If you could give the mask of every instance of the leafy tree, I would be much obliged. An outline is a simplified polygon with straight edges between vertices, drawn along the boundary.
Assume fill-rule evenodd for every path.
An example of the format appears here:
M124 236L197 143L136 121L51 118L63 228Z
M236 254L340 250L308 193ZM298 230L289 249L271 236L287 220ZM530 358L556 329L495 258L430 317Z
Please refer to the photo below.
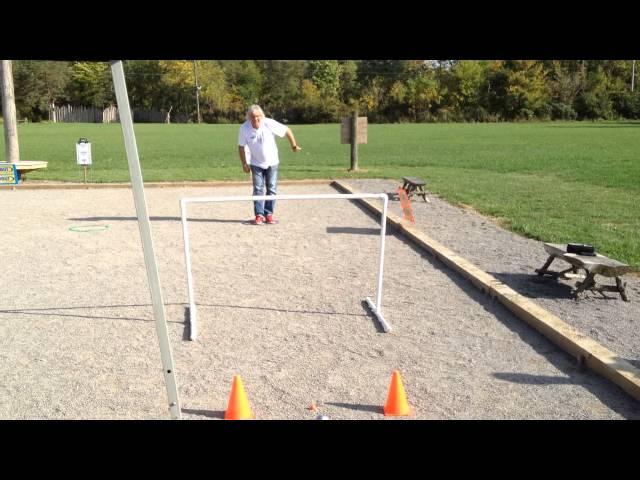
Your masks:
M339 61L340 68L339 87L338 97L341 103L342 103L348 108L355 105L360 95L360 85L357 81L358 69L358 62L351 60L347 60L345 61Z
M235 61L221 61L220 64L225 74L227 92L230 96L227 115L235 121L244 121L246 109L252 104L260 102L260 93L263 87L263 78L260 70L256 62L251 60L243 60Z
M506 118L513 119L532 119L536 114L540 114L543 110L547 103L548 97L548 92L543 65L539 62L528 60L514 61L506 63L509 68L508 77L508 84L506 89L505 104L506 109L505 114Z
M423 121L432 119L432 110L442 101L442 96L434 70L430 64L420 61L416 62L412 62L408 64L408 78L406 81L406 94L405 98L406 106L406 111L412 120L417 121Z
M614 117L620 117L630 119L635 119L640 117L640 99L638 90L631 92L632 60L615 60L603 62L603 71L606 75L608 79L608 95L610 99Z
M586 87L576 99L576 110L580 119L610 119L614 117L613 104L609 92L611 82L601 64L598 64L588 69Z
M319 89L315 83L307 78L302 81L301 96L299 104L303 113L302 121L310 123L316 123L321 121L323 109L323 104L322 95Z
M163 108L168 109L173 108L174 113L190 116L196 111L195 82L193 62L188 60L161 60L159 64L162 71L162 89L164 93L163 104Z
M404 60L366 60L358 62L358 82L367 87L375 82L381 87L386 90L397 81L406 81L408 61Z
M488 66L488 62L484 61L470 60L463 60L454 63L451 67L449 77L447 82L448 88L446 103L455 111L459 112L462 117L467 120L483 121L487 117L486 111L482 106L482 92L486 89L487 81L486 79Z
M488 102L489 111L496 114L497 118L502 118L508 120L532 119L536 114L545 115L549 96L545 78L546 72L541 62L526 60L519 61L500 61L492 62L489 67L486 98Z
M200 94L201 109L203 112L203 116L211 115L212 119L222 115L223 117L229 109L231 104L232 96L227 90L226 85L225 73L220 64L215 61L198 61L198 82L201 87Z
M70 78L66 86L66 97L73 104L79 105L103 107L115 103L115 94L113 87L111 73L109 66L106 62L74 62L71 67Z
M302 113L295 107L301 96L301 88L306 66L304 61L263 60L258 62L263 78L262 88L260 97L264 111L279 121L296 122Z
M401 113L398 108L398 99L405 94L406 90L399 84L406 81L408 62L404 60L367 60L358 62L357 80L361 87L359 94L359 108L368 115L372 121L385 121L388 116L398 119ZM393 98L388 95L393 88L394 94Z
M358 110L369 117L372 122L385 121L381 114L381 110L386 92L381 79L377 78L371 81L361 92L358 102Z
M65 100L64 90L69 77L69 66L67 62L19 60L13 62L13 73L17 115L21 118L25 117L35 121L45 120L49 118L50 105L55 102L60 103Z
M164 96L167 90L164 88L163 77L164 71L159 61L155 60L130 60L124 62L124 66L127 84L127 88L132 108L153 109L160 109L164 107Z
M308 77L318 89L321 95L326 99L333 98L337 98L339 94L341 66L337 60L313 60L308 62Z
M584 89L586 85L586 69L579 62L573 61L562 61L554 60L547 63L547 68L549 72L548 82L550 94L550 99L551 115L553 119L573 120L577 118L577 113L574 106L577 97Z
M260 103L269 115L286 122L334 122L355 108L373 122L470 120L479 121L543 119L587 119L640 118L640 81L636 92L630 92L632 60L500 60L488 61L466 60L324 60L298 61L258 60L198 60L198 74L200 109L204 120L210 122L242 121L248 104ZM66 62L14 60L14 79L18 116L37 120L47 119L52 102L101 107L115 103L111 74L107 62ZM132 60L124 62L129 95L133 109L171 110L175 118L196 120L196 90L193 60Z

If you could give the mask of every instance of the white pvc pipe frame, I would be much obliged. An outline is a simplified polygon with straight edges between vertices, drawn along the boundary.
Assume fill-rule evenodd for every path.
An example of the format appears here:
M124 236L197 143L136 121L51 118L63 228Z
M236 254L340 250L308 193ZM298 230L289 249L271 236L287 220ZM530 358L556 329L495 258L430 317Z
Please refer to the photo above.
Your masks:
M382 299L382 288L385 242L388 196L384 193L357 193L355 194L309 194L293 195L229 196L207 197L185 197L180 201L184 243L185 258L188 286L189 306L190 340L195 340L198 333L196 307L194 296L193 278L192 274L187 221L187 204L194 203L245 201L292 200L341 199L352 200L356 199L377 198L383 200L383 210L381 221L380 248L376 303L374 304L369 296L364 299L386 333L392 329L382 315L381 303Z

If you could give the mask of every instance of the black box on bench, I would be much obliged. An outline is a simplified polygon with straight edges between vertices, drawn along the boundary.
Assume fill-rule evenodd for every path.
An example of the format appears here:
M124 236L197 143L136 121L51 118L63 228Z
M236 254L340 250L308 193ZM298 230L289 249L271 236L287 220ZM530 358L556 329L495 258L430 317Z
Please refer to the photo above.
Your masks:
M594 256L596 255L594 246L586 244L568 243L567 246L567 253L574 253L580 255Z

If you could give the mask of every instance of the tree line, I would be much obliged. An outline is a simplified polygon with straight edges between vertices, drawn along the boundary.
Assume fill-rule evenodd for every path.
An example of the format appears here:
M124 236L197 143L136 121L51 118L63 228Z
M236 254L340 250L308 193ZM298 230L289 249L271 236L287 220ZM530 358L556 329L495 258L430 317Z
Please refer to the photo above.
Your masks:
M244 60L131 60L124 63L131 108L163 111L196 121L211 123L237 123L243 121L247 106L254 103L262 105L268 115L287 123L315 123L336 122L355 109L376 123L413 122L497 122L502 121L640 119L640 97L635 82L635 61L629 60ZM18 118L33 121L49 121L52 106L63 105L107 107L116 103L108 62L90 62L13 60L13 72Z

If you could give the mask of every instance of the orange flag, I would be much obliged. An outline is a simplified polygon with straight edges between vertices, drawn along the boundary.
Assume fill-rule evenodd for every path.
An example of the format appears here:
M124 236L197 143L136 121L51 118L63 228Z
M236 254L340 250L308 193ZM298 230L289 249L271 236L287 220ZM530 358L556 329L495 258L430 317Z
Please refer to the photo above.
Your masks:
M403 218L411 222L412 223L416 223L414 218L410 200L408 196L406 191L402 188L398 186L397 191L401 204L403 214Z

